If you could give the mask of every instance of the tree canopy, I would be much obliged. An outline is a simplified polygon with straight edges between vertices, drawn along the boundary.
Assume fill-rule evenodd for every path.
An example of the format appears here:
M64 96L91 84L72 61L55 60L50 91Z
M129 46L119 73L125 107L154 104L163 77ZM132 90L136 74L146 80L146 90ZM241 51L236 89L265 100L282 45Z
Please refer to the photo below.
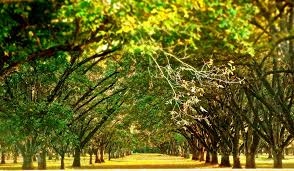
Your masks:
M73 167L81 167L80 156L83 151L87 150L90 156L96 154L96 161L104 162L103 155L107 150L109 159L129 154L134 150L150 149L164 153L186 157L191 153L193 160L203 160L206 151L206 161L214 164L218 163L218 153L222 156L220 166L230 166L229 156L233 155L233 168L240 168L240 151L246 155L246 168L255 168L255 156L262 143L273 153L274 168L281 168L283 153L294 137L294 117L293 113L294 81L294 3L290 0L263 1L259 0L228 0L224 1L214 0L85 0L28 0L8 1L2 0L0 4L0 127L1 133L0 143L3 156L10 147L20 152L23 158L23 169L32 169L32 156L39 155L40 164L38 169L46 169L46 153L53 151L61 156L61 168L64 168L65 153L74 152Z

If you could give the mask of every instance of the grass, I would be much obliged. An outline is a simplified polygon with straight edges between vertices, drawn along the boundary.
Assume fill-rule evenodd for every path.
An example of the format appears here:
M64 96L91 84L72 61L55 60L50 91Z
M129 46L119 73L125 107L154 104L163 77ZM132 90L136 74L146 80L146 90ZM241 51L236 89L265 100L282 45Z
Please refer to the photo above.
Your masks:
M257 168L272 168L273 164L273 159L268 159L268 156L266 155L260 155L258 156L260 157L256 158L256 162ZM283 159L283 167L286 168L294 168L294 156L292 155L288 156L285 156L285 159ZM243 163L245 163L245 156L242 156L241 161Z
M162 154L150 154L134 154L123 158L108 160L104 163L97 163L90 165L89 162L89 155L81 158L82 169L152 169L167 169L173 168L177 169L192 168L217 168L217 165L213 165L205 164L204 162L194 161L190 159L185 159L181 157L164 155ZM256 160L257 168L272 168L273 159L267 159L267 156L263 155L259 155L259 156ZM13 164L11 160L6 160L7 164L0 164L0 170L20 170L22 163ZM294 156L286 156L285 160L283 160L283 168L294 168ZM54 159L52 160L47 160L47 169L53 170L58 169L60 165L60 161ZM75 169L71 167L71 165L73 160L72 156L71 158L65 157L65 165L67 170ZM241 156L241 162L244 167L245 161L245 156ZM37 162L34 162L34 166L37 167Z

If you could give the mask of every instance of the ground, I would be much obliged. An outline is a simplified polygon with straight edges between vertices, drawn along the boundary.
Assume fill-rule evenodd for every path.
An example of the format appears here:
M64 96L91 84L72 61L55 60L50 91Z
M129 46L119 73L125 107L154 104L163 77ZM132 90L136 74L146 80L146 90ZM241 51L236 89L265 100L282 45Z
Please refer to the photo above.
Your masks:
M185 159L181 157L171 156L160 154L135 154L122 158L117 159L113 159L110 161L106 160L106 162L101 164L97 163L98 164L89 165L89 156L82 157L81 163L84 166L80 169L136 169L151 168L155 169L172 168L215 168L218 166L214 165L205 164L204 162L194 161L190 159ZM256 161L258 168L272 168L272 159L267 159L267 156L259 155ZM17 164L12 164L12 160L7 160L7 164L0 164L0 170L10 170L21 169L21 161ZM294 156L286 156L285 160L283 160L283 164L284 168L294 168ZM47 160L47 169L59 169L60 161L54 159L52 160ZM65 163L66 169L74 169L71 166L73 158L66 158ZM241 156L241 162L244 166L245 162L245 156ZM35 161L34 165L37 166L37 164Z

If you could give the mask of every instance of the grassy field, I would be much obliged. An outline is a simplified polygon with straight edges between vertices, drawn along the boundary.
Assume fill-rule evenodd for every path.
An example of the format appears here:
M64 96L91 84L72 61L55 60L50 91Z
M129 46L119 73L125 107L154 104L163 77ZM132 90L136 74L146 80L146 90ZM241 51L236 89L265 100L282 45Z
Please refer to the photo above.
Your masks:
M218 165L208 165L203 162L193 161L190 159L185 159L181 157L162 155L164 154L135 154L122 158L117 159L113 159L110 161L106 160L106 163L98 164L100 163L89 165L89 156L82 157L81 162L83 167L80 169L144 169L151 168L155 169L174 168L180 169L181 168L218 168ZM273 163L272 159L267 159L267 156L260 156L256 159L257 167L260 168L271 168ZM7 160L7 164L0 164L0 170L21 170L21 161L17 164L13 164L11 160ZM294 156L286 156L285 160L283 160L283 164L284 168L294 168ZM47 169L59 169L60 161L52 159L54 160L47 160ZM65 163L66 169L75 169L71 167L73 158L66 158ZM245 163L245 156L241 156L241 161L244 166ZM35 161L34 166L37 167L37 163Z

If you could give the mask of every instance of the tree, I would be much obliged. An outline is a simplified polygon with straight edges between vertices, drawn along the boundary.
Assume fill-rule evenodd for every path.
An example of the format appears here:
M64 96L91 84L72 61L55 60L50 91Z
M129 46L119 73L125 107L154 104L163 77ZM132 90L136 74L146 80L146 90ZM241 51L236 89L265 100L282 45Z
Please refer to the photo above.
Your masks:
M52 130L46 131L48 126L54 130L55 122L61 121L61 124L68 124L68 120L73 112L69 104L63 102L75 91L66 92L64 89L70 85L82 83L88 79L86 76L77 80L72 79L79 74L84 74L117 49L118 43L112 45L112 40L102 39L113 31L107 28L114 24L107 25L110 18L103 18L104 14L99 13L100 5L88 2L77 2L73 3L63 2L50 2L49 5L45 2L39 2L17 2L9 4L1 4L6 19L1 21L15 23L8 26L6 30L1 37L7 41L1 45L3 55L1 67L1 75L5 79L3 93L4 101L1 103L7 105L7 108L1 110L2 114L11 120L7 126L10 130L12 123L16 131L13 132L17 138L15 142L19 142L26 137L26 142L19 144L25 160L23 168L28 169L32 168L31 156L37 152L41 141L45 141L44 138L46 134L50 134ZM13 75L9 73L17 68L20 72ZM18 133L25 131L27 135L21 138ZM17 95L24 97L21 99L16 99ZM74 20L76 23L68 23L69 20ZM70 114L60 115L64 111ZM10 112L17 114L11 116ZM29 123L25 124L21 121L26 121ZM42 58L48 58L50 59L40 60ZM53 76L53 80L47 80ZM102 36L100 32L105 32ZM96 16L97 12L101 15ZM26 117L30 114L31 118ZM103 29L110 30L107 32ZM49 11L50 15L46 15ZM67 93L66 97L63 93ZM53 118L57 120L52 121Z

